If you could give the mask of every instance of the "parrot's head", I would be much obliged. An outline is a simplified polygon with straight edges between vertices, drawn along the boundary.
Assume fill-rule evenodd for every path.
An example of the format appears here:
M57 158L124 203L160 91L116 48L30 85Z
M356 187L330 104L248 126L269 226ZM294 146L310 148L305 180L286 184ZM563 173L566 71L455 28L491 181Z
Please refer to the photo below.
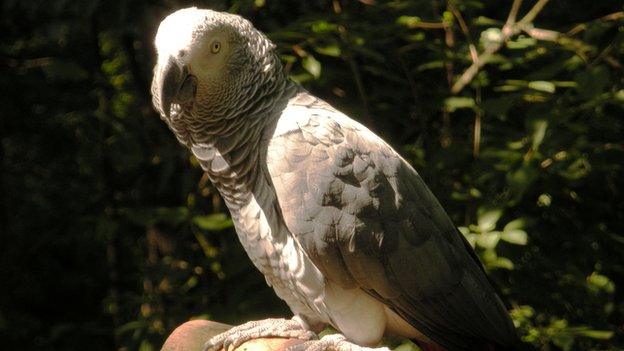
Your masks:
M158 56L151 88L154 106L169 125L175 124L177 118L191 119L187 123L201 124L208 121L229 118L257 98L258 91L262 86L283 76L281 65L275 51L275 45L248 21L240 16L216 11L199 9L193 7L176 11L164 19L160 25L156 36L155 43Z

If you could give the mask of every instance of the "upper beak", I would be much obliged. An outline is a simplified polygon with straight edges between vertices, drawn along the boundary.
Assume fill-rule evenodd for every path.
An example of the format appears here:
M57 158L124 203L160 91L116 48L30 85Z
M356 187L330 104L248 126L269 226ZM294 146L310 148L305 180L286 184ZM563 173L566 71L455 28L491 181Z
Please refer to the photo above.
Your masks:
M156 109L160 111L168 118L170 118L171 109L171 105L176 102L186 102L194 97L196 89L196 77L189 75L189 69L185 66L181 67L175 58L170 57L163 66L157 65L153 79L151 89L153 97L153 102Z

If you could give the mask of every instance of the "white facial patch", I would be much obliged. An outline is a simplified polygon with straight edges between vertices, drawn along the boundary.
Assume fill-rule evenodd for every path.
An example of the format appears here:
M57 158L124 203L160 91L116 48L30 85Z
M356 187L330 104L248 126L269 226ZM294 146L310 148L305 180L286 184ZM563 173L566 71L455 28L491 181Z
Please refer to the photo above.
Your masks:
M192 46L199 29L205 24L207 17L214 16L218 13L210 10L200 10L194 7L177 11L165 18L159 27L155 40L155 44L158 54L158 65L164 65L170 56L179 57L179 53L184 50L188 51Z

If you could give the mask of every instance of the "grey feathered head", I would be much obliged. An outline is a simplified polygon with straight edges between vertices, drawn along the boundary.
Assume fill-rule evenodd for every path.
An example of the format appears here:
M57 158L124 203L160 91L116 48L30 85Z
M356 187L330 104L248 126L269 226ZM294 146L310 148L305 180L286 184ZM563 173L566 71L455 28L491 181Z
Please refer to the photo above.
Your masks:
M249 105L258 100L264 86L273 85L275 80L283 77L281 65L274 51L275 47L266 36L254 28L250 22L240 16L192 7L176 11L163 20L158 30L155 41L158 57L151 88L154 106L182 143L189 145L196 131L207 130L206 125L218 120L231 119L249 109Z

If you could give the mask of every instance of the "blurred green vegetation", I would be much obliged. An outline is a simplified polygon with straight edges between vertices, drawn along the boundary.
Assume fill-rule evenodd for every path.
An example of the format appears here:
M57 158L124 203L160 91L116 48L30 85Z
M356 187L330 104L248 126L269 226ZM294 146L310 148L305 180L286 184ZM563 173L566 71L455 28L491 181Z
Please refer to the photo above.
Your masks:
M298 82L382 135L413 163L482 258L488 271L511 303L513 317L524 340L541 350L618 350L624 348L624 90L624 15L621 1L542 0L534 21L503 30L514 1L472 0L195 1L159 0L30 1L4 0L0 5L0 100L3 106L0 121L0 339L2 349L39 350L155 350L175 326L195 316L230 323L290 313L251 265L236 239L222 201L189 155L178 143L150 107L149 85L154 57L152 41L159 22L173 10L192 5L241 13L277 43L287 71ZM475 61L483 65L461 90L456 84ZM538 1L525 0L518 9L518 22Z

